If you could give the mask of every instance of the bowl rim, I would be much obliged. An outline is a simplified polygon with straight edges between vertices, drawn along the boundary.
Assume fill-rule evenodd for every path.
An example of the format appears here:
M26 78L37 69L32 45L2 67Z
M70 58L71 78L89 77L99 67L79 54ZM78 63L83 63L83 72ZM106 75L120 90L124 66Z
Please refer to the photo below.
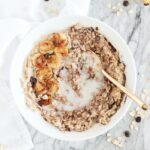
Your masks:
M28 37L33 34L39 29L45 25L49 24L56 21L68 19L74 20L83 19L88 20L91 22L93 22L105 26L106 28L107 29L117 37L125 47L129 56L130 56L132 71L134 77L132 82L133 85L131 90L134 92L135 92L137 76L136 73L136 68L134 59L130 50L125 42L122 38L116 31L106 24L105 23L93 18L85 16L65 16L61 17L57 17L46 21L42 23L38 26L36 27L28 33L18 47L18 49L17 50L11 66L10 77L10 85L12 92L14 100L18 107L20 112L30 125L31 125L36 129L44 134L54 138L66 141L80 141L90 139L103 134L110 130L112 128L124 117L128 110L131 104L131 101L127 99L126 106L127 107L123 106L125 107L121 115L120 114L116 121L114 122L103 131L99 132L95 132L95 134L93 134L87 137L83 136L75 136L71 138L71 136L65 136L65 134L63 133L58 136L57 134L51 134L42 129L42 126L39 126L37 125L38 121L33 122L31 118L29 119L25 113L20 106L20 105L18 102L16 95L16 90L14 87L14 85L15 83L13 78L15 73L14 74L14 70L16 67L16 60L18 56L17 53L21 46L24 42L26 40L28 40ZM114 117L116 115L115 113ZM112 45L114 46L113 43Z

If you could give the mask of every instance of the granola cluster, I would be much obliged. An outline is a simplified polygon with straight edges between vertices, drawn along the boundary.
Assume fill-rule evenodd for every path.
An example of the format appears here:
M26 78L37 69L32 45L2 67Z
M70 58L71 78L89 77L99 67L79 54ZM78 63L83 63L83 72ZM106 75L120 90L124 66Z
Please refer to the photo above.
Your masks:
M23 80L23 86L25 93L28 105L33 108L39 111L44 119L58 128L62 131L83 131L91 128L94 124L98 123L102 125L108 124L111 118L117 111L120 107L123 100L123 94L121 91L105 78L103 78L103 86L97 90L92 97L91 101L87 105L71 110L67 110L57 107L58 102L67 105L74 106L74 104L67 100L67 97L59 94L60 85L60 81L65 81L69 83L69 85L76 94L77 96L82 97L81 90L82 87L79 86L78 79L82 78L82 73L87 74L87 80L93 80L100 81L96 74L97 70L94 69L94 67L87 65L91 63L90 57L87 57L87 55L96 57L100 60L102 68L106 70L110 75L124 85L125 83L125 66L120 60L118 52L100 32L98 28L88 27L84 27L79 25L75 25L60 33L55 33L50 36L46 39L38 44L27 59L25 63ZM64 76L64 72L69 73Z

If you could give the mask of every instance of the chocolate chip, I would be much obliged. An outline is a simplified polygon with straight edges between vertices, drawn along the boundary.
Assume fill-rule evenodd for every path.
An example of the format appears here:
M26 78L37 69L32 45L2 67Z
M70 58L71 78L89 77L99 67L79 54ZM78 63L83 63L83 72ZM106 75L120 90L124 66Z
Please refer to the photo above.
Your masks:
M48 0L43 0L46 1L50 1Z
M94 28L97 30L98 30L98 27Z
M37 79L35 77L31 76L30 79L31 86L34 88L37 82Z
M142 117L138 116L135 118L135 121L139 123L140 121L141 123L141 118Z
M130 137L130 132L129 131L125 131L124 134L126 137Z
M127 7L129 5L129 1L128 0L124 0L123 2L123 6Z
M45 54L44 55L45 59L49 59L49 58L52 54L47 53Z

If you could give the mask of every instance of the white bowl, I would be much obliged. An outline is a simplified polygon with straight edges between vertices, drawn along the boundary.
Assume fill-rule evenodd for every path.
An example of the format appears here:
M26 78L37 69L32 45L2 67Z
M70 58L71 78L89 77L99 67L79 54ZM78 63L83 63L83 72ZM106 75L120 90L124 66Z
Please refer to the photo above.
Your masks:
M134 92L136 85L136 74L135 63L132 55L128 47L124 41L116 31L115 31L110 27L104 23L95 19L94 19L87 17L79 16L76 16L72 17L60 17L49 20L41 24L30 32L24 39L19 46L12 64L10 80L13 96L22 116L35 128L41 132L51 137L63 140L74 141L84 140L87 139L92 138L105 133L118 123L123 117L126 113L131 103L131 100L127 99L125 102L118 111L112 118L109 124L103 126L98 124L94 125L93 127L86 131L82 132L65 132L65 133L60 131L52 125L43 120L41 116L36 112L33 111L29 108L26 105L24 93L20 83L20 78L21 78L23 62L29 53L35 45L41 38L44 35L46 35L50 33L57 32L65 29L77 23L80 23L85 26L91 26L95 27L97 26L99 27L101 32L112 44L119 52L120 54L121 60L125 63L126 67L126 87L131 90L130 91Z

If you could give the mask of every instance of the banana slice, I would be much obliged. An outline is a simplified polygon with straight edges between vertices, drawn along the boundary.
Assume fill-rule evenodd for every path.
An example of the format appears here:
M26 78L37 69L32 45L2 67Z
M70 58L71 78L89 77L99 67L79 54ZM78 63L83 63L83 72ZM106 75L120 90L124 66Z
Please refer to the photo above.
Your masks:
M52 76L52 69L47 67L44 67L44 68L37 70L36 75L38 79L42 81L45 80L50 79Z
M53 50L54 46L52 41L48 40L44 41L39 44L39 50L40 52L45 54L45 53L49 52L53 52Z
M45 91L45 87L44 84L38 81L36 84L35 88L35 92L38 94L39 94Z
M52 37L53 45L56 47L62 47L66 46L67 42L67 39L65 35L61 33L54 33Z
M48 66L51 68L59 68L61 64L61 57L62 59L61 55L56 53L56 54L49 56L51 57L47 60L48 62Z
M59 87L58 84L59 84L57 80L53 79L49 80L48 79L46 83L47 85L47 90L48 90L47 94L53 95L54 94L58 91Z
M57 53L59 53L63 56L67 56L69 51L68 52L68 48L66 47L57 47L53 50Z
M32 58L32 64L38 68L41 68L46 65L46 60L44 56L39 53L37 53L33 55Z

